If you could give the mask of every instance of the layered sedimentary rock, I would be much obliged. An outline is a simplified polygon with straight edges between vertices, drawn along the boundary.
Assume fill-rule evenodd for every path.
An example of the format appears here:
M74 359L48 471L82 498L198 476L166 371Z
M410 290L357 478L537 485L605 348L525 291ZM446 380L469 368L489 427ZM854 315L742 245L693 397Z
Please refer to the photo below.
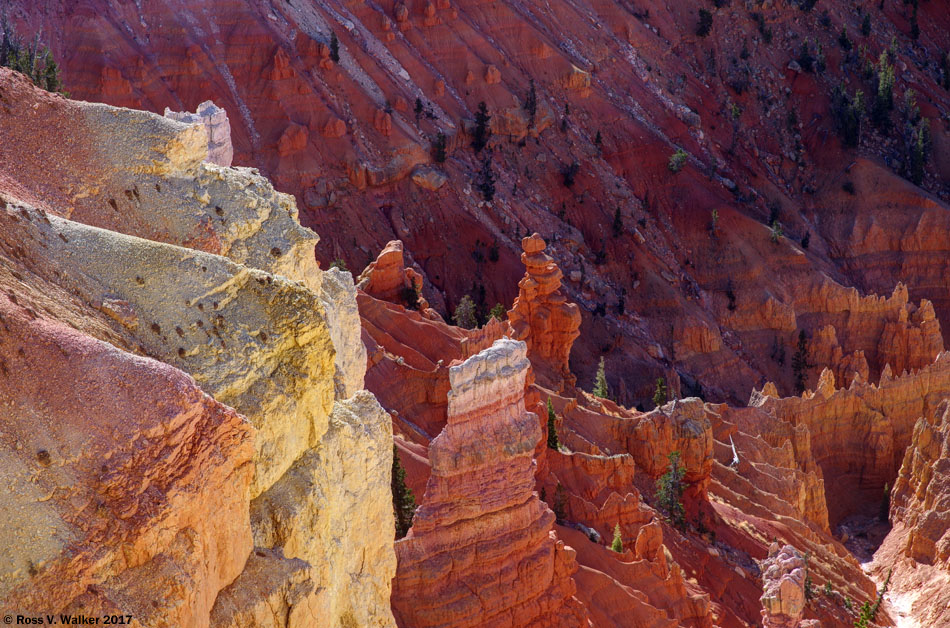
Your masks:
M780 547L776 542L769 550L769 557L762 565L763 572L762 619L764 628L820 628L818 621L801 621L806 601L805 587L807 564L800 554L791 546Z
M950 408L945 401L933 416L924 416L917 421L898 476L891 491L889 517L893 527L874 557L873 570L879 581L889 579L891 595L899 615L919 621L923 625L944 625L950 622Z
M195 113L173 111L166 107L164 116L188 124L200 123L204 125L208 134L208 152L207 161L222 166L230 166L233 158L233 147L231 141L230 123L226 111L215 105L212 101L208 100L199 105Z
M403 242L396 240L388 243L373 262L368 265L357 279L357 286L367 294L378 299L405 304L409 307L425 312L428 308L428 303L422 296L423 283L421 274L406 266L403 253Z
M571 373L568 363L573 342L578 337L581 319L578 305L569 302L561 289L562 272L552 258L545 254L546 242L536 233L523 239L521 243L523 251L521 258L527 272L519 284L519 294L507 315L513 338L526 341L533 363L553 369L552 375L560 378L569 386L574 386L575 378Z
M807 391L800 397L781 398L762 392L753 393L750 405L763 409L785 423L775 434L775 438L787 438L797 445L807 443L792 436L802 425L808 429L807 452L803 456L796 450L796 457L803 461L812 458L821 467L825 478L834 478L834 482L826 485L830 520L834 526L845 514L879 503L884 485L898 475L907 446L911 443L914 427L921 416L933 420L940 402L950 396L950 354L944 352L929 366L894 378L887 368L878 383L854 381L846 388L837 388L831 371L824 371L814 391Z
M0 248L14 310L47 326L54 347L44 365L50 373L68 373L88 359L103 373L98 379L76 373L76 385L18 389L15 396L24 408L61 408L72 413L35 443L35 409L3 427L5 449L12 463L35 444L38 464L51 472L46 496L24 486L3 524L22 537L28 527L57 531L36 555L17 555L5 563L3 603L60 611L130 613L146 626L228 626L393 625L388 599L394 561L390 537L377 531L393 529L388 479L391 462L391 422L370 393L360 392L365 364L352 279L344 273L322 273L312 257L316 236L298 225L293 199L277 192L254 171L207 164L208 136L203 124L188 125L147 113L68 101L36 90L23 78L0 69L0 97L13 106L2 113ZM11 464L9 481L20 484L29 466ZM76 328L75 333L55 331L56 320ZM134 392L141 397L138 411L126 399ZM363 559L374 561L374 570L363 570Z
M554 515L533 493L534 477L533 451L542 433L536 416L524 410L524 382L529 365L524 343L504 339L451 369L447 425L428 447L431 475L408 536L396 543L398 566L393 593L393 608L399 625L408 627L509 625L514 626L586 626L585 613L573 596L576 588L571 576L576 569L573 550L557 540L552 530Z

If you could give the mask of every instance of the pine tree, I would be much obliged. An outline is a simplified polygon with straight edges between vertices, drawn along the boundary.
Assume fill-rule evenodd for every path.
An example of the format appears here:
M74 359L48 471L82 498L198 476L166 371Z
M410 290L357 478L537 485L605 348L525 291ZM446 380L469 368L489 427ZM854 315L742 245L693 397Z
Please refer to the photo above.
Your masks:
M620 206L617 206L615 210L612 226L612 232L614 237L618 237L623 231L623 225Z
M605 371L605 361L603 355L600 359L599 365L596 373L594 386L592 394L596 396L604 399L608 398L609 391Z
M685 489L684 484L685 468L680 465L680 451L674 451L668 454L669 470L656 481L656 500L658 509L666 516L672 525L681 529L685 528L685 510L682 503L682 497Z
M547 445L549 449L559 450L560 445L557 433L556 422L556 416L550 396L547 401L547 427L548 431L547 440Z
M393 455L391 485L392 499L395 518L395 524L396 538L403 538L408 532L411 526L416 507L414 496L412 490L408 488L405 482L406 473L400 462L397 446L393 444Z
M414 109L415 118L417 123L420 121L420 118L424 110L424 106L423 101L418 96L415 100Z
M603 141L601 131L597 130L594 140L594 145L597 147L598 151L602 151L602 145Z
M335 33L336 32L331 32L330 47L330 59L335 63L339 63L340 59L339 50L339 41Z
M486 146L491 133L490 128L490 123L491 117L488 113L486 102L481 101L478 106L475 118L475 126L473 135L472 146L476 153L480 153Z
M479 178L477 186L484 200L489 203L493 201L495 194L495 179L491 165L490 155L483 160L482 167L479 173Z
M660 407L666 404L667 400L667 389L664 377L659 377L656 381L655 391L653 397L653 401L656 407Z
M477 320L475 312L475 305L470 296L465 294L459 302L453 314L453 320L457 326L467 329L474 329L477 325Z
M496 303L489 312L489 319L493 317L500 321L504 321L507 315L505 308L502 304Z
M620 526L618 522L615 526L613 539L611 544L611 548L614 552L619 553L623 553L623 544Z

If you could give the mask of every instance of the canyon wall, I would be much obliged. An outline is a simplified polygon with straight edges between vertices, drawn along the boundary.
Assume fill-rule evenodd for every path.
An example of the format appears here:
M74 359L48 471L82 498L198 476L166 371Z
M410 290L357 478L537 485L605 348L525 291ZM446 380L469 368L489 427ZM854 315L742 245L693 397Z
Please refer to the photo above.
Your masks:
M312 256L317 236L298 225L295 203L252 170L226 168L208 162L208 134L203 124L186 124L142 112L71 101L35 89L25 78L0 68L0 98L9 105L0 115L0 192L3 202L0 242L4 282L5 374L23 373L5 380L17 419L3 427L4 472L12 487L2 525L19 541L2 557L2 601L4 609L131 614L141 626L393 626L388 596L395 563L391 532L394 528L390 499L391 421L372 395L361 388L366 364L352 279L347 273L321 271Z

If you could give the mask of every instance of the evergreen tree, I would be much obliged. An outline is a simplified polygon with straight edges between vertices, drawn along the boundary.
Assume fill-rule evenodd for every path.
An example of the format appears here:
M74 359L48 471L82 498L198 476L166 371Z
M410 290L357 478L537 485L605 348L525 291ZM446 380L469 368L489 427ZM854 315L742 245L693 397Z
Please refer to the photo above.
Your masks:
M470 296L465 294L459 302L453 314L453 320L457 326L467 329L474 329L477 325L477 320L475 312L475 305Z
M887 130L891 125L890 112L893 108L893 90L895 78L894 67L888 62L888 51L883 51L880 56L878 66L876 71L877 85L876 95L872 107L872 120L876 127Z
M862 23L861 28L861 32L864 37L870 36L871 32L871 19L869 13L865 13Z
M547 429L548 427L547 444L548 448L558 450L560 446L556 426L556 416L553 405L549 396L547 403Z
M599 129L596 133L594 140L594 144L597 148L599 152L602 149L602 145L603 141L602 136L600 131Z
M412 490L408 488L405 482L406 473L400 462L397 448L394 443L391 482L391 488L395 521L396 538L404 538L411 526L416 507L414 496Z
M436 163L444 163L447 157L446 146L447 143L445 134L441 131L439 131L432 145L432 152L433 158Z
M424 110L424 106L423 102L421 98L417 97L414 104L414 112L417 123L419 123L422 114Z
M801 394L805 389L807 381L807 370L810 366L807 361L807 342L804 330L800 330L797 350L792 360L792 366L796 392L797 394Z
M612 232L614 237L618 237L623 231L623 225L620 206L617 206L615 212L612 225Z
M712 27L713 19L711 12L706 9L699 9L699 20L696 31L696 35L700 37L705 37L709 35Z
M615 526L613 539L611 544L611 548L614 552L619 553L623 553L623 544L620 526L618 522Z
M477 186L482 195L483 199L487 202L491 202L494 198L495 192L495 179L491 165L490 155L483 160L482 167L479 173L479 178Z
M594 387L592 393L595 396L606 399L609 394L605 371L605 361L603 355L600 359L598 368L596 373Z
M475 118L475 126L473 135L472 146L476 153L480 153L486 146L491 133L490 128L490 123L491 117L488 112L486 103L482 100L478 106Z
M493 317L500 321L504 321L507 315L505 308L502 304L496 303L489 312L489 318Z
M335 63L339 63L340 59L339 50L339 41L335 33L336 32L331 32L330 46L330 59Z
M525 99L523 107L527 113L529 118L529 128L534 128L536 123L537 103L537 94L534 79L531 79L528 93Z
M685 488L684 484L685 468L680 465L680 451L673 451L668 455L669 469L656 481L656 500L658 509L666 516L672 525L681 529L685 528L685 510L682 503L682 498Z
M653 397L653 401L656 407L660 407L666 404L667 400L667 389L664 377L659 377L656 381L655 391Z

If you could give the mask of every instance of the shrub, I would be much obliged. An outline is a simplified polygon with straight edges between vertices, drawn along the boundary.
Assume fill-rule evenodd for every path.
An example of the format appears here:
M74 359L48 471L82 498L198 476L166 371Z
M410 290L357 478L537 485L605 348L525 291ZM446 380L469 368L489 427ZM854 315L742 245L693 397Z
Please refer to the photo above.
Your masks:
M682 148L678 148L670 157L668 163L668 168L671 172L676 173L680 171L685 164L688 156L686 152Z
M713 19L711 12L706 9L699 9L699 20L696 31L696 35L700 37L705 37L709 35L712 27Z
M871 19L869 13L865 13L862 23L861 28L861 32L864 37L868 37L871 33Z
M929 121L925 119L913 128L911 135L911 142L909 160L909 176L911 181L916 185L920 185L923 181L926 164L929 158L930 147L931 139L930 141Z
M547 427L548 431L547 440L547 447L554 450L558 450L560 446L556 425L556 416L554 408L550 398L550 396L547 401Z
M395 518L395 526L396 538L403 538L410 529L416 507L414 496L412 490L408 488L405 482L406 473L400 462L397 448L394 443L391 482L392 500Z
M402 290L402 298L406 304L407 308L414 310L418 309L419 301L419 293L414 283L412 283L408 286L404 286Z
M331 32L331 36L329 48L330 48L330 59L335 63L339 63L340 59L339 52L339 41L335 33L336 32Z
M770 239L773 243L777 243L781 239L783 235L783 230L781 224L777 220L773 220L771 223L769 231L770 231Z
M600 359L598 368L596 373L594 386L592 394L598 397L606 399L609 393L608 386L606 379L605 368L605 360L603 356Z
M670 523L681 530L685 528L685 510L682 503L682 498L685 488L684 484L685 468L680 465L680 451L674 451L668 454L669 468L656 482L656 501L658 510L666 516Z
M595 137L593 141L594 145L597 147L598 151L601 151L603 142L601 131L597 130Z
M477 325L477 321L475 313L475 305L470 296L466 294L462 298L457 305L453 315L453 320L457 326L466 329L474 329Z
M803 249L807 250L809 246L810 242L810 232L806 232L801 241L801 245Z
M618 522L615 526L613 539L611 545L611 550L617 553L623 553L623 544L620 526Z
M414 112L417 123L420 121L421 116L425 109L424 104L420 97L416 97L414 105Z
M856 189L853 182L849 180L850 181L846 181L842 184L842 188L847 194L854 196L856 193Z
M506 315L506 311L504 306L500 303L496 303L489 312L489 318L495 318L500 321L505 320Z
M655 391L653 397L653 402L656 407L662 407L667 401L667 389L664 377L660 377L656 379Z
M473 135L472 146L476 153L479 153L487 144L491 133L490 128L490 123L491 117L488 112L487 106L485 102L481 101L478 106L475 118L475 125Z
M342 271L349 271L345 262L342 258L338 258L330 264L330 268L334 268L338 269Z
M617 206L615 210L614 216L612 224L612 232L614 237L618 237L622 233L623 229L623 225L620 206Z

